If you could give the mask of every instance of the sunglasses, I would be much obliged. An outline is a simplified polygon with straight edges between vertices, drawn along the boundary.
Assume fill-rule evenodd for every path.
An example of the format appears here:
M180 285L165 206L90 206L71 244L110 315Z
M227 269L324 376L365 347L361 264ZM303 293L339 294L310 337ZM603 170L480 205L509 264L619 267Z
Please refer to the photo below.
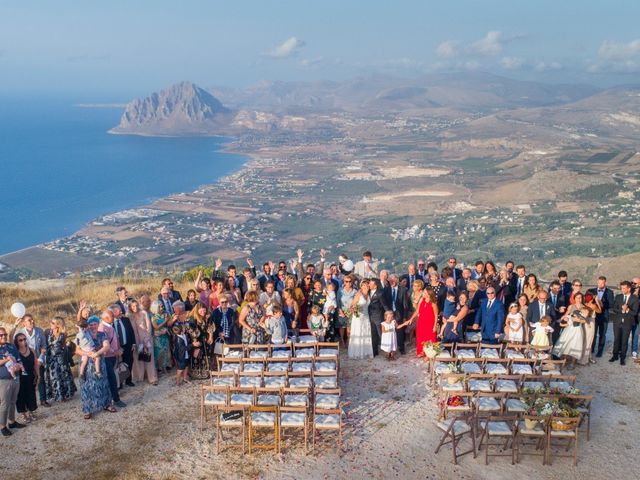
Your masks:
M221 301L218 303L223 304L228 304L228 301Z
M578 287L582 287L582 284L573 284L573 286Z
M487 293L487 295L495 295L495 292L489 291L485 293Z
M18 339L18 342L26 342L26 339L20 338L22 339Z
M0 333L0 337L6 337L9 335L6 333Z

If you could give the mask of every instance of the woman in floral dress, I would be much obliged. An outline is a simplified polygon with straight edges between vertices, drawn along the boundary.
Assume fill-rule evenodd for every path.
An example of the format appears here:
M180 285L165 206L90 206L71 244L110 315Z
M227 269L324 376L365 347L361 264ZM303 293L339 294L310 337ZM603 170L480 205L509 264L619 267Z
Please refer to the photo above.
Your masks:
M67 350L64 320L60 317L55 317L51 322L50 328L46 334L47 347L45 369L47 400L65 401L73 396L77 389L73 379L70 366L67 359Z
M157 369L162 372L171 368L172 364L169 337L167 327L168 318L165 312L163 303L159 301L154 301L151 305L150 310L152 315L151 324L154 331L154 355Z

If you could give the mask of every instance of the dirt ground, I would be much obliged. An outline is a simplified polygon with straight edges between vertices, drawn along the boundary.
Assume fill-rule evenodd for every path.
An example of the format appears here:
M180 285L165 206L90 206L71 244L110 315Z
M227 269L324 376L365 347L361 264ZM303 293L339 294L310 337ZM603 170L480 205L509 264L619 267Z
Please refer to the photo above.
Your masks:
M0 438L0 478L141 479L302 479L348 479L429 478L483 479L560 478L567 480L585 477L611 479L637 478L640 465L637 449L640 442L640 367L629 363L625 368L601 358L598 364L577 369L578 385L594 396L591 440L580 443L578 467L572 467L570 459L556 459L551 467L541 465L539 457L524 457L520 464L512 467L508 458L491 458L489 466L484 466L484 458L463 457L458 467L452 465L450 451L447 447L437 455L433 454L441 433L435 428L436 404L427 386L424 363L414 357L414 348L409 354L392 363L378 357L373 361L351 361L343 356L340 384L343 391L346 427L343 454L336 454L334 437L329 435L314 455L305 456L300 448L284 448L282 454L263 452L242 456L237 449L215 454L213 429L198 430L198 384L175 388L172 377L161 377L160 386L140 385L125 389L122 398L129 405L117 413L101 413L88 422L82 419L78 395L70 402L38 410L39 419L9 438Z

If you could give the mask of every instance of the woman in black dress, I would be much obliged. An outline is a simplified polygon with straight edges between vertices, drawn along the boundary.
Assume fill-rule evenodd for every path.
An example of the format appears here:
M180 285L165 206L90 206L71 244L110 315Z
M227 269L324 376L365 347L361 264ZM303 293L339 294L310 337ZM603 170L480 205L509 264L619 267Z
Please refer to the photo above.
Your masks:
M55 317L51 322L51 328L46 332L47 348L45 369L47 398L48 400L65 401L73 396L77 389L75 385L68 360L64 320L60 317Z
M28 345L27 337L22 333L15 334L14 343L19 353L22 364L24 368L24 373L19 376L20 384L16 405L17 412L22 414L23 420L27 423L31 422L33 418L32 413L37 409L36 388L40 380L39 375L39 368L35 352Z

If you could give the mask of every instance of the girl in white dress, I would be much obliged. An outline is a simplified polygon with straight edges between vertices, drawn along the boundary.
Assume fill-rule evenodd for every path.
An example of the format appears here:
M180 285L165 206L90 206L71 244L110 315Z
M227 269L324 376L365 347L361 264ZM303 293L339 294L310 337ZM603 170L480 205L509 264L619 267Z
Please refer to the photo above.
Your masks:
M509 313L507 316L504 329L508 342L513 343L520 343L523 341L524 325L524 321L521 313L518 312L518 306L516 303L512 303L509 307Z
M397 350L397 339L396 330L405 327L406 323L398 326L398 325L395 319L394 312L390 311L386 311L384 317L384 321L381 325L382 332L380 349L387 353L387 360L395 360L395 354Z
M373 351L371 333L371 326L368 312L368 308L370 303L369 292L369 284L367 280L363 280L360 287L360 291L354 297L351 308L354 313L352 317L350 335L348 349L348 357L354 359L362 359L373 358Z

